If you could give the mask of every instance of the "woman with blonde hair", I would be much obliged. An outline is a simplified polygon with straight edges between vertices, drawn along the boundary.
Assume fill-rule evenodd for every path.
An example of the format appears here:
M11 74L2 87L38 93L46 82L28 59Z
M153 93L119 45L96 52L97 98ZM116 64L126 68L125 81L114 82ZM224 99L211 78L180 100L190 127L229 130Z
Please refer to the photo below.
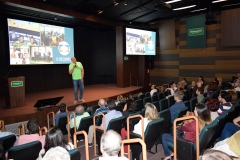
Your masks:
M207 105L201 103L197 103L195 107L194 114L198 119L199 125L199 134L205 126L210 124L212 122L211 117L210 111ZM196 138L196 124L195 120L187 120L189 121L184 121L184 123L181 127L181 129L184 133L183 138L192 142L195 142ZM162 143L164 151L165 156L166 157L161 159L164 160L171 160L173 155L173 152L171 155L167 144L168 142L173 143L173 136L167 133L164 133L162 136Z
M153 121L151 120L155 120L159 119L158 111L156 107L156 106L151 103L146 103L145 108L146 108L145 113L145 115L143 119L144 123L144 132L149 122ZM134 126L133 132L142 136L142 120L141 120L135 125ZM122 127L121 133L122 139L125 139L127 136L127 132L124 127L123 129ZM124 151L127 152L127 146L128 145L124 146Z

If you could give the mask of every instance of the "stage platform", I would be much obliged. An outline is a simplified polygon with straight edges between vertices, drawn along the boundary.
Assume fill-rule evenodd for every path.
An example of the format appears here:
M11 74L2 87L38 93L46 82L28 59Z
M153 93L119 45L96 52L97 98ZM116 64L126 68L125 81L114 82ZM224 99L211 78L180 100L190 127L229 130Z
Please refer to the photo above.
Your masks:
M26 94L25 102L25 106L21 107L13 108L4 108L5 104L5 100L3 96L0 99L0 119L4 120L5 121L5 125L29 120L30 119L34 118L38 119L39 124L42 126L46 125L45 121L47 113L53 111L55 112L59 109L55 108L49 109L48 110L40 111L33 107L38 100L63 96L65 97L58 103L64 103L68 106L68 110L70 111L74 111L75 107L79 104L73 104L74 99L73 88L68 88L66 89L62 89L49 91L41 92ZM116 84L96 84L98 85L93 85L85 86L84 95L83 99L84 99L88 107L95 105L97 105L98 100L101 98L111 98L115 99L119 95L123 95L125 96L130 93L133 94L141 92L143 88L138 86L134 86L123 88L116 87Z

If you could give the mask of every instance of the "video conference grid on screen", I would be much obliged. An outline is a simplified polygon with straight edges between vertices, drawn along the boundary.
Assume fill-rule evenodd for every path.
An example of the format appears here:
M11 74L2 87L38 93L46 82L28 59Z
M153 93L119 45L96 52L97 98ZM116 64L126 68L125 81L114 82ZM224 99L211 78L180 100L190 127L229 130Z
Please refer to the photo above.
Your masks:
M67 64L71 63L71 57L74 56L73 32L72 28L63 27L51 25L32 22L13 19L7 19L8 23L9 42L10 52L9 54L10 58L10 65L28 65L35 64L33 65L42 64Z
M126 28L126 55L156 55L156 32L152 31L129 28Z

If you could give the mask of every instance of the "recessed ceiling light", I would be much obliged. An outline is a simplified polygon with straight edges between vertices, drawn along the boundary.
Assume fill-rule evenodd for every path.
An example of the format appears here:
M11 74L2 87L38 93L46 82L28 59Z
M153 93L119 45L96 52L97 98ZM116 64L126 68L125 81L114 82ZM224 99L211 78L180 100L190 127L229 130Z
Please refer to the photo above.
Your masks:
M167 1L164 3L171 4L169 3L174 3L182 0L169 0L171 1Z
M98 10L98 14L101 14L103 11L104 10Z
M216 3L226 1L228 0L215 0L213 1L212 2L212 3Z
M190 5L192 6L188 6L172 9L175 10L181 10L191 8L197 6L195 5Z
M202 9L201 9L190 11L191 12L195 12L205 10L208 8L204 8Z
M114 6L117 6L119 3L120 2L114 2Z
M239 5L240 3L236 3L236 4L225 5L221 7L225 7L232 6Z

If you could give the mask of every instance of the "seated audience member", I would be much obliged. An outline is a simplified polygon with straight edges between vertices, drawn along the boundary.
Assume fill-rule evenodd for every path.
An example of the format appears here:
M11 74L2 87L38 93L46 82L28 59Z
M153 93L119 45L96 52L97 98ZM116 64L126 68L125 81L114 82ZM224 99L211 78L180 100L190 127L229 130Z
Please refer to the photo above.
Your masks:
M56 126L58 126L59 118L65 116L69 114L65 103L62 103L61 105L60 103L59 110L55 115Z
M176 102L175 104L170 107L171 120L172 122L176 119L177 115L177 113L180 109L185 108L185 105L183 101L182 100L184 96L184 93L181 91L176 91L174 94L174 99Z
M224 152L212 149L208 149L206 150L205 150L203 154L200 158L200 160L232 160L232 158L228 155L225 153Z
M47 151L43 158L41 157L40 157L36 160L70 160L70 156L66 149L62 147L58 146L53 148L52 148Z
M197 86L195 81L192 81L191 85L192 93L192 97L195 97L196 95L196 91L198 87Z
M182 81L180 81L184 84L183 85L184 90L187 90L188 88L187 82L186 78L182 78Z
M198 87L197 92L196 90L197 98L198 103L201 103L204 97L203 94L203 88L202 87Z
M106 132L101 136L101 144L100 148L102 155L102 157L99 157L99 160L119 160L127 160L127 158L125 157L118 157L119 151L121 150L122 140L119 134L116 132L112 130L110 130Z
M203 76L199 76L197 83L198 88L199 87L203 87L204 85L204 80Z
M150 96L152 97L155 92L157 92L156 85L152 85L151 87Z
M107 105L105 100L104 99L100 99L98 103L98 104L100 108L99 108L95 111L93 115L95 115L99 113L107 113L108 111Z
M123 96L122 95L118 95L120 96L117 96L117 100L115 101L116 105L121 102L124 102L125 100Z
M150 103L146 103L145 108L146 108L145 113L144 120L143 118L144 122L144 133L145 131L145 130L149 122L153 121L151 120L155 120L159 119L159 117L157 109L154 105ZM135 125L134 126L133 132L142 136L142 122L141 120ZM122 128L121 133L122 139L125 139L126 135L127 137L127 132L125 128ZM124 146L124 151L127 152L127 146L128 145Z
M69 143L67 144L66 140L65 140L63 135L61 131L61 130L56 127L51 127L53 128L50 128L46 135L44 148L39 152L39 156L38 160L40 160L45 157L46 153L52 148L59 146L60 147L65 148L65 150L69 150L74 149L74 147L72 143Z
M45 142L45 135L41 136L39 136L39 132L40 126L38 124L36 119L31 119L33 120L29 120L27 124L28 134L23 135L19 136L19 137L14 144L14 146L16 146L28 143L35 141L39 140L42 144L42 148L44 146Z
M240 131L237 131L236 133L229 138L227 138L224 140L220 141L214 145L213 149L221 151L231 156L236 157L240 157Z
M85 112L85 110L83 106L81 105L80 105L76 107L75 110L76 122L76 126L78 130L81 119L86 117L90 116L88 112ZM74 126L74 119L73 117L70 121L70 128L73 128Z
M174 82L170 83L170 88L166 88L166 90L164 91L170 90L171 95L173 96L175 91L178 89L177 86L178 85Z
M210 97L208 98L212 97L213 94L217 89L218 88L217 83L213 82L211 82L208 84L207 91L207 97Z
M225 139L230 137L238 131L240 131L240 116L239 116L233 120L233 123L230 122L225 125L223 130L222 131L220 138L220 142L221 141Z
M137 108L137 103L136 102L132 100L128 100L128 101L124 106L122 114L123 116L127 117L131 114L136 112Z
M218 99L220 103L218 111L217 110L218 115L220 115L225 111L230 109L232 105L230 102L232 97L231 96L227 91L221 91L219 95Z
M233 77L232 79L232 83L229 83L234 87L239 86L240 80L240 72L238 72L237 75L237 77Z
M231 96L232 97L230 102L233 106L234 105L236 104L238 100L237 93L233 91L229 90L228 92Z
M211 120L211 116L210 111L207 106L207 105L201 103L197 103L195 107L194 114L199 120L199 134L205 126L210 124L212 122ZM195 120L186 120L188 121L184 121L184 123L181 129L184 133L184 137L183 138L190 141L195 142L196 138L196 124ZM166 158L161 158L165 160L171 159L171 155L172 157L174 153L170 154L170 151L167 145L168 142L173 143L173 136L167 133L164 133L162 136L162 143L164 151L165 157Z
M240 91L240 84L239 82L238 86L237 86L232 90L236 92L239 91Z
M113 119L117 118L122 117L122 113L120 111L116 111L116 105L114 100L109 99L107 102L107 106L109 110L105 116L106 124L105 128L106 127L107 128L110 121ZM88 136L89 147L92 147L93 145L93 140L94 126L92 125L89 127ZM104 124L102 121L101 127L103 128L103 124Z
M3 127L1 121L0 123L0 138L11 135L16 135L14 133L10 132L2 132L2 128L4 128L4 125ZM17 139L17 136L16 137Z
M221 77L217 77L216 80L218 80L219 84L218 82L218 87L221 87L222 85L222 78Z

